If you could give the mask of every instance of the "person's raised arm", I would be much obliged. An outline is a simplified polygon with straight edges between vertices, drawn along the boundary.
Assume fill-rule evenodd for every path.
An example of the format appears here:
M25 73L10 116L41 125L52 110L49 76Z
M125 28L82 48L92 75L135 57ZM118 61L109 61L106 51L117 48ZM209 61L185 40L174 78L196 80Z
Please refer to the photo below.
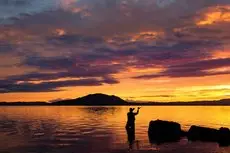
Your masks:
M137 115L139 112L140 107L138 107L137 110L138 111L135 113L133 114Z

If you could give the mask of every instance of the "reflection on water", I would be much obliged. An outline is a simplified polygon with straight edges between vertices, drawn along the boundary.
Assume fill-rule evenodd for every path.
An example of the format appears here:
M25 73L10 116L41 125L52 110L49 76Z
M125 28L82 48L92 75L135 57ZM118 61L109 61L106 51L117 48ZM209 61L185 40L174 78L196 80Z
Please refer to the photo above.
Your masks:
M149 121L152 120L159 119L179 122L182 124L182 128L186 130L193 124L217 128L222 127L220 126L230 127L230 107L179 107L175 106L171 107L142 107L139 114L136 118L136 129L135 133L128 133L125 128L127 113L130 107L54 107L0 107L0 153L44 153L79 152L83 153L124 152L151 152L174 153L188 153L192 152L207 153L225 153L230 152L230 147L219 148L217 143L188 142L187 139L183 139L179 142L159 145L151 144L149 142L147 133Z
M119 107L113 107L97 106L91 106L87 107L80 107L78 108L88 113L92 113L91 115L95 114L96 115L101 115L106 116L104 115L109 115L113 114L112 115L119 111Z

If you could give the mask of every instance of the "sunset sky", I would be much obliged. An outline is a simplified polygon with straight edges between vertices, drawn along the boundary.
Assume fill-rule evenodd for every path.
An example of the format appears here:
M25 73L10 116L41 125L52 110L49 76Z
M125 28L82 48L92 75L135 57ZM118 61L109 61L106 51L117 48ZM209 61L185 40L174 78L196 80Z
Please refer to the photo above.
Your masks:
M124 99L139 101L179 101L214 100L230 98L230 0L225 0L5 0L0 2L0 101L46 101L79 97L92 93L101 93L117 95Z

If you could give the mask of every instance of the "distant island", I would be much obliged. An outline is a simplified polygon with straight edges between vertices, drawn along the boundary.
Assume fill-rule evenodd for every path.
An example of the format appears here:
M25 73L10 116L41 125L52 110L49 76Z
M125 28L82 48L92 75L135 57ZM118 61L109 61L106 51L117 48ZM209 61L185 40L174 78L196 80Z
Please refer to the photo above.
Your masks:
M50 103L48 102L0 102L0 106L76 106L125 106L132 106L136 105L136 106L140 105L145 106L230 106L230 99L225 99L214 101L203 101L183 102L134 102L123 100L122 98L112 95L108 95L100 93L95 93L97 94L92 94L74 99L62 100L55 102Z
M52 105L100 105L127 105L130 103L124 100L119 97L113 95L109 95L98 93L96 94L90 94L86 96L74 99L58 101L59 102L53 102Z

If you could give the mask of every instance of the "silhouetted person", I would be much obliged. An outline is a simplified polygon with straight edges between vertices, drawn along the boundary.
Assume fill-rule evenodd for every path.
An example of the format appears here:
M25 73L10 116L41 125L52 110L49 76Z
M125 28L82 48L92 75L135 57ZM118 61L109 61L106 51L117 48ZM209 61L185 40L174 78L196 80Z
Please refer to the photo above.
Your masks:
M126 130L131 130L135 131L135 117L139 112L140 107L139 106L136 113L135 113L132 111L136 108L130 108L128 113L127 114L127 118L128 118L126 126Z
M129 149L131 150L133 149L133 145L135 140L135 114L136 116L139 112L140 107L139 106L136 113L133 112L134 108L130 108L128 113L127 114L127 118L128 118L126 126L126 130L129 144Z

